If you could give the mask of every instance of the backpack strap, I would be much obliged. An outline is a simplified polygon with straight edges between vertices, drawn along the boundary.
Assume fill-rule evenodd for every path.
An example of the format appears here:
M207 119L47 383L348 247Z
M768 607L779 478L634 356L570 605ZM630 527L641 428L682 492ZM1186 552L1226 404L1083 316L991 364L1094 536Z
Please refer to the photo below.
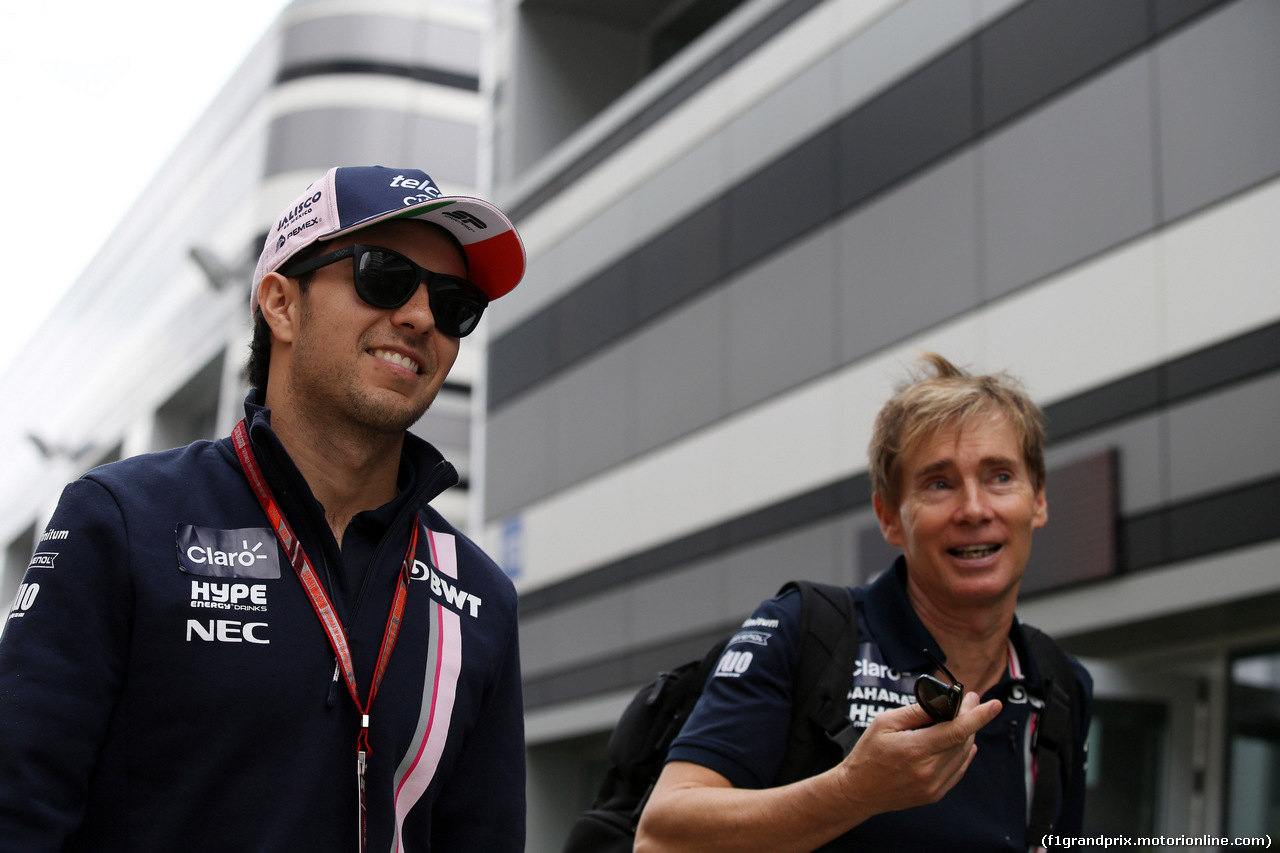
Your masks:
M802 609L799 662L794 681L792 715L786 749L777 784L797 781L829 767L849 753L862 731L851 723L847 711L847 698L857 652L857 631L853 596L847 587L804 581L793 581L781 587L780 594L795 587L801 594Z
M1056 642L1039 630L1024 624L1022 628L1029 648L1036 661L1044 682L1044 708L1040 714L1032 746L1036 769L1028 827L1027 844L1034 849L1045 835L1052 832L1055 814L1069 789L1075 765L1074 756L1079 700L1079 688L1069 660Z

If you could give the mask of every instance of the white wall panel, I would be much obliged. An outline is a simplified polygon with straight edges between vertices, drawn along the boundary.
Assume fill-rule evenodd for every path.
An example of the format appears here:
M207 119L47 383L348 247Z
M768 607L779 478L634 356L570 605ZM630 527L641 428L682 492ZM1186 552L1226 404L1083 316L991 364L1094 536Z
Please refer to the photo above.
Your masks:
M1274 569L1280 562L1280 543L1270 542L1264 544L1117 578L1105 584L1094 584L1019 603L1018 614L1020 619L1049 633L1081 633L1205 607L1280 590L1280 573Z
M1250 192L1178 223L1157 238L1160 249L1170 356L1194 351L1212 342L1264 324L1280 315L1280 246L1275 223L1280 222L1280 180L1274 180Z
M1023 377L1039 400L1062 399L1162 361L1167 355L1158 276L1158 249L1154 240L1142 239L1028 288L977 317L984 328L984 364L993 369L1006 368Z

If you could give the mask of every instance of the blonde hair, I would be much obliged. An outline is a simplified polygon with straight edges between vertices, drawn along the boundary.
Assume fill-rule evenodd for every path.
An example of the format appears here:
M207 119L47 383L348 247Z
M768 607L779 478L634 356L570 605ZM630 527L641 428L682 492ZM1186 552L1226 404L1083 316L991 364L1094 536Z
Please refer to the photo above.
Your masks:
M942 429L954 426L962 428L977 417L997 411L1005 415L1017 434L1033 485L1038 493L1044 487L1046 476L1044 457L1045 434L1042 411L1030 398L1017 380L1005 373L976 376L958 367L937 353L925 352L920 355L923 370L899 386L877 415L868 451L873 492L890 506L898 505L900 495L900 478L902 463L924 440Z

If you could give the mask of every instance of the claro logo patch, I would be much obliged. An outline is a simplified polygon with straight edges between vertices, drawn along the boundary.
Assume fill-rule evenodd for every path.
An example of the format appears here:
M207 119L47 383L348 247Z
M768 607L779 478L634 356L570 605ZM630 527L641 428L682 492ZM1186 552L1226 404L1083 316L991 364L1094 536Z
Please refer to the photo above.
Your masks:
M281 569L274 535L269 528L218 529L179 524L176 529L176 545L179 567L184 572L199 576L223 578L276 579L280 577Z

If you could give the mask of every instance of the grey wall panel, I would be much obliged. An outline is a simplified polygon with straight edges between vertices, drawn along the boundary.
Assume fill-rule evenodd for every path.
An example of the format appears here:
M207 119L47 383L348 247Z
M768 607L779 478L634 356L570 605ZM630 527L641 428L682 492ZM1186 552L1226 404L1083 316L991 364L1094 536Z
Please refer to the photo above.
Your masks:
M522 673L527 676L550 667L549 662L552 658L552 636L557 622L560 618L560 614L556 612L545 615L526 617L522 616L519 621L520 656Z
M467 449L470 445L471 421L465 412L453 412L441 406L435 409L429 409L418 422L412 426L411 431L439 447Z
M982 113L984 127L992 127L1108 63L1141 46L1147 38L1147 0L1041 0L1021 6L979 34L983 88Z
M837 520L807 526L794 532L781 535L732 553L726 557L726 576L729 588L725 595L730 611L751 612L760 602L773 596L785 582L795 579L805 579L831 583L849 583L852 577L847 558L848 548L837 548L837 538L846 535L846 528ZM838 563L837 556L846 557Z
M841 362L851 361L976 306L979 302L977 187L976 156L970 152L961 154L848 218L839 228L841 284Z
M830 219L835 209L835 184L831 177L835 171L835 133L828 129L797 147L729 191L726 202L728 233L728 269L737 270Z
M426 116L388 110L335 108L285 114L275 119L269 128L266 174L272 175L292 170L324 170L338 164L379 164L420 168L429 172L439 182L453 181L473 185L476 178L477 129L473 126Z
M500 517L550 492L553 484L554 460L554 441L557 414L553 406L554 396L539 390L490 415L487 422L487 467L502 474L486 478L485 495L487 517Z
M727 414L726 397L723 388L726 369L723 322L723 293L716 291L693 301L684 308L650 327L628 344L635 368L633 392L637 452L644 452L718 419Z
M1053 444L1046 450L1046 462L1051 477L1055 469L1107 449L1115 449L1117 454L1118 510L1122 515L1136 515L1168 503L1169 491L1166 461L1169 455L1163 413L1154 413L1098 430L1080 438ZM1053 517L1053 504L1049 506L1051 522Z
M885 540L873 509L865 509L859 512L852 513L848 522L851 528L854 558L851 564L853 573L851 585L860 585L868 583L888 569L902 552L899 548L891 545Z
M1144 55L1128 62L995 135L982 145L986 241L987 297L995 297L1111 247L1155 227L1150 59Z
M1169 411L1171 498L1176 501L1220 490L1229 486L1275 476L1280 469L1280 376L1274 374L1190 401ZM1279 515L1280 508L1272 508Z
M725 273L725 222L724 201L716 200L687 217L675 227L652 240L634 254L635 298L635 318L637 323L645 322L700 291Z
M1165 217L1177 218L1280 172L1280 22L1280 4L1270 0L1242 0L1207 15L1194 26L1176 34L1156 48Z
M570 364L605 346L628 332L632 327L634 292L631 260L627 258L603 271L562 299L558 313L558 363Z
M835 239L831 229L825 229L773 256L730 285L726 293L728 317L728 389L730 410L741 409L835 367L834 289L835 285Z
M547 669L555 668L575 662L596 658L630 645L629 640L633 630L631 619L630 591L607 593L578 601L544 618L553 619L555 623L550 632L551 639L546 659L535 664Z
M850 208L969 141L975 132L973 45L966 41L836 124L838 154L835 178L839 180L838 211Z
M1187 22L1193 17L1221 4L1225 0L1154 0L1156 33L1161 33Z
M532 316L519 326L490 343L489 398L491 407L502 404L519 391L529 388L556 370L559 366L557 318L560 312L557 308L544 310ZM503 411L505 405L495 411Z
M664 638L690 633L722 620L728 615L724 610L725 566L720 560L700 563L678 573L664 574L653 580L632 587L627 604L632 610L629 645L645 645Z
M552 399L557 425L553 435L555 466L553 476L553 488L563 488L605 469L630 455L634 447L635 404L632 393L630 352L624 347L609 350L584 362L551 382L542 392Z
M373 59L380 63L402 63L410 66L422 64L464 74L478 75L480 68L481 32L413 18L366 15L324 17L303 21L289 28L284 37L282 67L347 60Z

